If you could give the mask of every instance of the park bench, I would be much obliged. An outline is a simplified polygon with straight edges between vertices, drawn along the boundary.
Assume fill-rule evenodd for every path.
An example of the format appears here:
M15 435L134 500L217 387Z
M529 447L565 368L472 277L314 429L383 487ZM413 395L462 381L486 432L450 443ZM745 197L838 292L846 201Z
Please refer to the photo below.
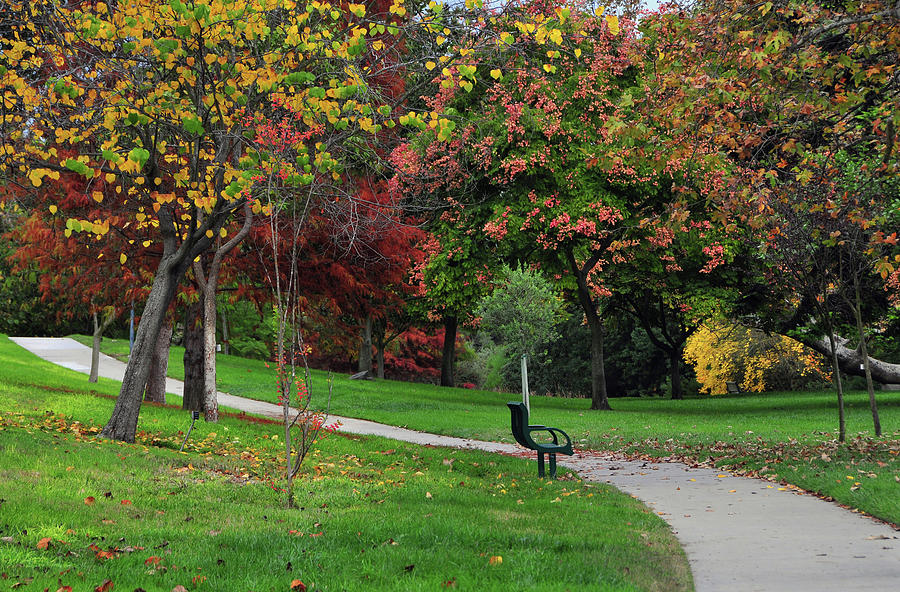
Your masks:
M549 455L549 470L551 479L555 478L556 470L556 454L574 455L570 437L560 429L541 425L528 425L528 410L523 402L507 402L511 412L511 423L513 436L520 445L538 452L538 477L544 477L544 453ZM552 438L552 442L536 442L531 436L531 432L548 432ZM560 443L557 433L566 439L565 443Z
M742 392L736 382L726 381L726 389L728 394L739 394Z

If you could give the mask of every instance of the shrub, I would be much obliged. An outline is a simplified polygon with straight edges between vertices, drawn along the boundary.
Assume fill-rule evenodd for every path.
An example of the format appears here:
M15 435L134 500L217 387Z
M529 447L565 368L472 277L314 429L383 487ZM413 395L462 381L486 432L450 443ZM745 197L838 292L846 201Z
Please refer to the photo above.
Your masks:
M759 330L731 323L721 322L702 327L689 338L685 350L685 360L694 367L702 392L721 394L727 392L726 382L734 382L744 391L759 392L770 390L798 390L819 385L829 379L816 353L793 339L780 335L771 335Z

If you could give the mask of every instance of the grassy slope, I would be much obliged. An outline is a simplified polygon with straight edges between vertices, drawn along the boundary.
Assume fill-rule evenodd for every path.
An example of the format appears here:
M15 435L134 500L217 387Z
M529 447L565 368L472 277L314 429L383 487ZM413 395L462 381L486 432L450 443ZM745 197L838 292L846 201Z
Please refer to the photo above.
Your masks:
M884 438L870 438L872 423L865 392L851 392L846 398L849 445L836 444L837 409L833 392L795 393L788 392L707 397L676 401L657 399L613 399L614 412L588 411L586 400L532 397L533 422L565 428L579 447L661 457L713 465L798 486L900 525L900 391L877 393ZM346 376L336 376L331 410L335 414L369 419L429 432L499 441L511 441L508 411L504 403L517 395L389 381L349 381ZM221 390L247 397L275 402L271 370L259 361L220 355L217 378ZM314 403L324 404L324 373L314 371L312 389ZM173 348L169 374L176 377L183 373L181 348ZM127 341L104 340L104 351L127 354Z
M149 405L142 409L138 444L130 445L99 440L94 435L111 411L116 384L104 381L89 386L85 377L41 361L0 337L0 569L6 586L27 582L22 590L93 589L109 577L117 590L170 590L181 584L192 590L287 590L295 578L319 590L433 590L447 588L490 590L674 590L691 588L687 563L665 523L636 501L607 487L570 480L545 482L534 479L534 462L474 452L423 448L378 438L333 436L320 443L320 450L308 460L297 486L303 510L284 510L277 485L280 427L225 418L218 425L197 424L183 453L176 452L188 424L181 410ZM37 548L47 538L49 548Z

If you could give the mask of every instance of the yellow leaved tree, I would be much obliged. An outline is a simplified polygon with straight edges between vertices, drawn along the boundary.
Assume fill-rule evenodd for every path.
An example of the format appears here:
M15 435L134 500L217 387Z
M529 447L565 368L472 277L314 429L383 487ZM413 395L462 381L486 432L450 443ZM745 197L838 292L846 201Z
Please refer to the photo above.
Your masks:
M713 394L723 394L727 392L727 382L734 382L741 391L760 392L771 390L792 390L829 379L816 353L799 342L782 335L771 335L746 326L724 322L706 324L688 338L685 349L685 360L693 366L702 392Z
M451 9L434 1L412 16L402 0L376 0L361 3L299 2L292 0L38 0L4 2L0 39L0 179L25 189L56 181L65 170L84 176L89 193L100 197L107 216L93 220L71 219L61 207L53 214L66 217L66 233L123 234L151 230L159 259L120 394L103 436L133 442L151 354L168 307L183 276L197 258L217 244L234 239L239 227L231 222L249 209L252 215L270 215L272 186L284 195L310 193L342 181L349 162L361 162L378 153L379 133L394 126L435 127L444 141L453 137L453 121L439 113L407 109L394 91L386 92L393 73L413 70L420 63L446 87L471 88L476 76L474 47L508 49L526 38L554 44L555 22L567 16L561 8L554 17L537 14L520 28L521 37L491 38L483 25L501 10L486 11L479 0ZM294 160L273 168L265 151L251 149L257 116L277 112L294 116L302 129L298 136L285 138ZM118 258L127 266L127 253Z

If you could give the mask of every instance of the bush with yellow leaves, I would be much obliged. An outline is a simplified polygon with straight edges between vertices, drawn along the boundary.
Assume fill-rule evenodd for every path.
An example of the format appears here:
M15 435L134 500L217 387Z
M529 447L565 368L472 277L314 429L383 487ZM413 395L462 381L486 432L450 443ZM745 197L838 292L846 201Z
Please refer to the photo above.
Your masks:
M700 391L712 394L722 394L727 392L726 382L735 382L742 391L759 392L770 390L797 390L830 381L830 377L815 352L797 341L781 335L771 335L756 329L728 322L713 322L701 327L687 340L684 357L686 362L694 367L697 379L701 386Z

